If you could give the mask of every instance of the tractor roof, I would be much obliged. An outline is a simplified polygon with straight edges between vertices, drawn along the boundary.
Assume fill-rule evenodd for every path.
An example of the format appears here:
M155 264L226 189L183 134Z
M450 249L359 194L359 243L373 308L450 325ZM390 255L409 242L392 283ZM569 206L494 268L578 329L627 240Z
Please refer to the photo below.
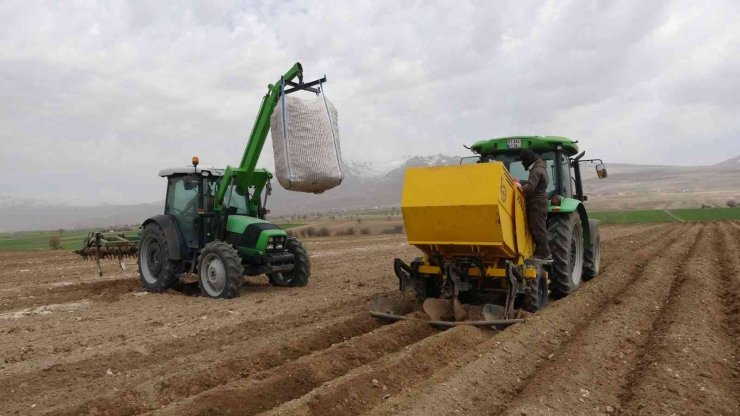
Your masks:
M195 167L189 166L191 167L180 167L174 168L164 169L159 172L159 176L166 177L176 175L185 175L189 174L196 173L208 172L207 176L223 176L224 172L224 169L212 168L207 168Z
M562 146L563 151L570 157L578 153L578 149L577 142L565 137L555 136L511 136L478 141L470 147L473 152L478 154L505 153L516 153L524 149L530 149L537 152L555 150L558 146Z

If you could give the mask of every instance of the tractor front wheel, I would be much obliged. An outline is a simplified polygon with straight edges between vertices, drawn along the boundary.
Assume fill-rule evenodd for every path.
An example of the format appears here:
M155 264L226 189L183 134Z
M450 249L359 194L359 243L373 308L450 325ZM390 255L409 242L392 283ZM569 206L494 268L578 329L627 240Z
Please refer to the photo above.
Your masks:
M149 292L161 292L170 288L178 281L181 264L179 261L171 259L169 250L165 235L159 226L153 222L145 226L142 232L137 260L141 282L144 289Z
M203 295L212 298L231 298L239 296L243 281L244 269L241 263L241 259L236 249L228 243L216 240L209 243L202 249L198 258L198 269L199 285Z
M293 270L285 272L277 272L268 274L269 282L274 286L278 286L299 287L306 286L310 277L310 261L307 252L298 239L289 236L286 242L286 248L294 257L294 266Z
M584 258L583 231L581 222L577 211L567 214L558 214L551 219L549 224L548 233L550 248L553 258L553 262L551 266L551 289L553 296L560 298L575 292L579 288L582 279Z

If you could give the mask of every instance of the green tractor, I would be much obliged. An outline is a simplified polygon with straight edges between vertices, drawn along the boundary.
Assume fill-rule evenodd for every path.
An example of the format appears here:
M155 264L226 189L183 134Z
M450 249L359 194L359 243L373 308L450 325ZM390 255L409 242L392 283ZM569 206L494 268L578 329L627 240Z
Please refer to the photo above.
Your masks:
M143 222L138 251L138 267L143 288L151 292L161 292L177 284L182 273L196 272L202 295L215 298L231 298L239 295L244 275L267 275L270 283L276 286L305 286L310 278L310 264L308 255L302 243L277 226L265 220L267 196L271 193L271 173L256 166L270 127L270 118L282 95L303 90L318 93L326 78L304 83L301 63L296 63L276 84L268 86L268 92L264 97L239 167L228 166L224 169L200 168L198 157L193 157L192 166L188 167L162 170L159 175L168 179L164 213L150 218Z
M482 140L469 147L477 156L479 162L502 161L513 177L525 184L529 175L521 163L519 153L524 149L529 149L538 154L547 164L547 169L550 180L548 187L549 206L547 223L550 247L554 260L550 268L550 290L553 296L562 297L575 292L581 284L582 280L598 276L600 264L600 237L598 220L590 219L583 203L588 198L584 194L580 168L582 163L596 163L596 171L598 178L607 178L607 172L604 163L599 159L583 159L585 152L579 152L577 142L564 137L552 136L518 136Z

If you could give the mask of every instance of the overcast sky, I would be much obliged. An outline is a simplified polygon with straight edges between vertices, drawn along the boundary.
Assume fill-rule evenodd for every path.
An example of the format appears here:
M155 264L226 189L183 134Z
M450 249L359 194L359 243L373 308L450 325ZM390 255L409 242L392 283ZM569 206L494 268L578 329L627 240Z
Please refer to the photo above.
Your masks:
M2 201L26 199L86 204L152 202L163 198L165 182L156 175L160 168L187 164L193 154L199 155L204 166L238 164L266 85L277 80L294 62L301 61L307 78L328 76L327 95L338 107L342 150L346 159L386 164L404 155L465 154L462 146L484 138L516 134L564 135L577 139L590 155L613 162L708 165L740 154L740 3L736 1L416 1L263 1L227 2L89 1L53 3L3 0L0 4L0 161L4 174L0 191ZM272 143L267 142L260 164L272 168Z

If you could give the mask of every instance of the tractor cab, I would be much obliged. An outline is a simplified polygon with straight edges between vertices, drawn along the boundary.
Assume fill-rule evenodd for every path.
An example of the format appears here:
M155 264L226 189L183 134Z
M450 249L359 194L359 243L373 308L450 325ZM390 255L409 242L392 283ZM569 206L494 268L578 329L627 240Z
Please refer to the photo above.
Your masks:
M165 169L159 172L159 176L167 178L167 187L165 203L165 214L173 217L180 228L186 247L196 249L214 239L213 224L215 199L218 183L224 173L223 169L210 168L206 169L195 166L188 167ZM234 193L232 184L229 194L229 201L227 212L234 215L249 215L247 196ZM200 234L200 225L204 226L203 232ZM199 224L199 218L203 218L202 224ZM265 219L263 211L260 219Z
M480 141L471 146L471 150L479 155L479 164L491 161L500 161L505 165L511 175L524 185L528 179L528 173L525 169L520 159L521 150L528 149L533 151L546 162L548 175L550 179L547 190L551 203L551 211L554 201L560 201L564 198L569 198L584 202L587 198L583 192L580 165L586 162L596 162L596 172L598 178L607 178L606 165L599 159L582 160L584 152L579 153L577 142L564 137L556 136L514 136Z
M546 162L549 179L547 191L549 202L547 224L550 250L553 254L553 262L549 271L552 280L551 291L555 296L564 296L573 292L580 286L582 278L590 278L598 275L600 259L600 241L598 220L590 219L583 203L588 198L584 194L580 167L584 163L596 163L597 178L607 178L606 165L599 159L583 159L585 152L579 151L577 142L565 137L555 136L512 136L478 141L469 148L477 155L477 163L502 162L511 175L523 184L528 180L528 174L520 160L520 154L525 149L531 150Z

